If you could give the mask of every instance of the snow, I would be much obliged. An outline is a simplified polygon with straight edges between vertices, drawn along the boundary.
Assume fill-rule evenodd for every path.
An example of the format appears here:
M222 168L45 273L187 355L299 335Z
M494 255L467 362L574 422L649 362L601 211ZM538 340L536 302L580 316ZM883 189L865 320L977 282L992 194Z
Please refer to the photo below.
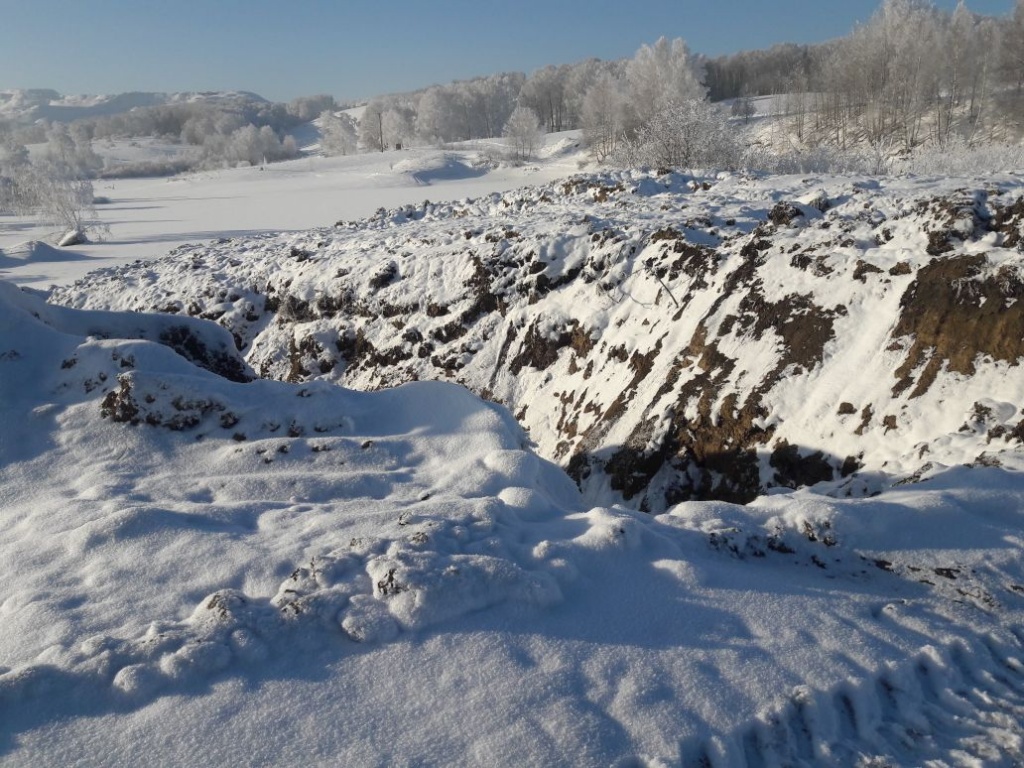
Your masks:
M426 258L388 254L387 247L425 251L502 228L494 248L514 256L516 237L536 237L551 280L604 253L582 245L581 195L533 217L532 192L500 194L502 189L562 173L566 159L523 169L478 169L466 155L426 151L310 161L159 182L118 182L107 215L112 240L75 250L97 267L153 258L188 240L234 237L93 278L61 294L68 303L106 305L117 312L46 305L43 293L14 287L69 282L85 269L44 247L4 248L0 311L0 756L4 764L423 765L1014 765L1024 760L1023 487L1009 447L1004 467L973 463L979 435L957 432L964 413L941 413L928 398L905 418L911 432L936 419L949 449L929 469L894 486L896 474L874 469L878 496L834 499L835 484L764 496L745 506L713 501L680 503L655 516L631 510L596 490L585 499L561 469L542 457L509 411L452 383L419 381L376 392L357 392L328 381L255 381L225 328L198 318L120 311L140 291L187 292L215 276L278 271L314 292L323 266L283 256L289 248L338 237L327 250L362 249L361 281L393 261L403 278L378 290L437 292L412 298L454 304L466 287ZM866 320L899 292L879 293L861 314L851 279L849 325L863 330L828 351L843 389L787 389L777 402L805 437L840 398L878 396L867 380L897 358L873 360L885 331ZM840 201L849 179L724 180L702 200L708 215L748 228L777 199ZM662 289L633 259L608 262L624 302L600 304L593 332L631 353L649 346L633 322ZM1015 419L1023 401L1012 370L992 362L970 379L942 378L937 397L981 402L993 424ZM750 379L776 365L771 340L734 339ZM581 295L560 296L537 328L547 338L581 313ZM664 197L625 213L655 226L681 214L678 200ZM907 225L873 255L884 268L915 255ZM608 373L602 392L657 389L658 377L631 383ZM788 270L789 285L765 285L768 295L821 288ZM239 296L211 297L241 313L249 280L235 283ZM538 389L548 372L530 371L509 386ZM683 347L693 329L674 328L664 343ZM351 226L276 235L341 219ZM426 206L421 200L475 196L477 201ZM868 434L887 461L902 451ZM615 198L605 207L590 207L615 227ZM794 241L811 230L802 224L780 235ZM637 258L650 258L657 244L638 243ZM537 319L517 305L512 321Z
M129 179L95 182L95 194L109 200L97 207L101 221L111 229L103 241L71 249L77 260L57 267L11 269L0 262L0 278L22 285L43 288L72 281L95 269L159 256L176 246L224 237L302 230L368 216L378 209L423 202L424 198L449 199L472 197L553 179L576 170L580 155L561 153L540 165L514 167L490 162L491 151L418 148L396 152L362 154L329 158L315 156L254 168L214 171L161 179ZM53 233L13 217L0 217L0 252L8 253L27 239L44 240ZM142 152L151 160L167 159L168 147L151 143L125 149L122 143L103 150L138 161ZM564 150L567 135L555 134L548 141Z
M0 91L0 117L20 122L42 120L67 123L79 119L92 118L120 114L133 109L185 102L231 102L239 99L265 101L256 94L236 91L159 93L151 92L134 92L111 95L63 95L48 89L14 89Z

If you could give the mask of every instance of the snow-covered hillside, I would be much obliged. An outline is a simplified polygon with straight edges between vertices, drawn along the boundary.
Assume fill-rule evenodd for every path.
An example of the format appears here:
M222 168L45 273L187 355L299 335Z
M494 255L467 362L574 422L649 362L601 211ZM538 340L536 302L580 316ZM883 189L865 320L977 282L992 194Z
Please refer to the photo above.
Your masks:
M251 366L262 376L291 381L334 380L359 389L376 389L418 379L452 380L507 406L528 430L541 455L566 467L594 504L617 500L653 512L694 497L747 501L770 489L828 482L831 495L869 496L892 483L963 464L1020 466L1024 386L1018 369L1022 340L1021 182L1009 176L988 181L827 177L709 178L627 173L591 176L460 202L411 205L327 229L185 247L163 260L102 272L54 294L54 300L78 307L170 312L214 319L232 332Z
M125 113L137 108L173 104L202 102L216 105L223 104L231 105L243 101L265 101L261 96L248 92L229 91L215 92L178 92L174 93L140 92L100 95L64 95L50 89L10 89L0 91L0 119L26 123L41 120L66 123L80 119L102 117Z
M252 381L221 327L198 319L47 307L40 297L0 283L0 510L0 758L5 764L218 765L797 765L1012 765L1024 759L1022 488L1017 471L991 466L956 467L867 499L833 499L808 491L761 498L747 506L690 501L657 516L584 502L566 475L532 453L510 413L452 384L416 382L378 393L356 393L323 381ZM392 213L361 228L382 233L401 229ZM281 265L316 263L297 249L281 253ZM239 264L271 244L262 239L236 252ZM202 275L213 256L185 256ZM232 313L243 299L224 295L221 308ZM655 301L633 285L630 303ZM136 269L121 284L149 284Z

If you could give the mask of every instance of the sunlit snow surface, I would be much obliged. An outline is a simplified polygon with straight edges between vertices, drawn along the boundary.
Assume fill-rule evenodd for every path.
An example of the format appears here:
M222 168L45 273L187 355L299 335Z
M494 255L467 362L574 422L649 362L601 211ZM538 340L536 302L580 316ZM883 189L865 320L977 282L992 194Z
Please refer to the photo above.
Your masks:
M0 763L15 765L679 765L1015 765L1024 760L1022 501L1020 473L995 467L954 467L867 499L834 499L808 491L765 497L747 506L688 502L656 517L613 507L590 508L559 469L536 457L510 414L454 385L422 382L378 393L354 393L326 383L232 382L194 365L167 347L168 319L49 308L36 296L0 283ZM180 317L202 349L221 349L224 330Z
M473 197L561 177L576 170L580 159L578 131L549 136L540 161L516 167L493 161L503 150L485 141L457 152L427 149L326 158L315 156L265 166L198 173L174 177L95 181L99 220L111 230L95 243L61 251L66 261L57 264L50 253L43 266L23 257L26 242L53 239L52 229L30 221L0 217L0 279L42 288L71 281L94 269L162 255L175 246L246 234L300 230L368 216L377 209L440 199ZM161 148L145 145L136 159L162 160Z

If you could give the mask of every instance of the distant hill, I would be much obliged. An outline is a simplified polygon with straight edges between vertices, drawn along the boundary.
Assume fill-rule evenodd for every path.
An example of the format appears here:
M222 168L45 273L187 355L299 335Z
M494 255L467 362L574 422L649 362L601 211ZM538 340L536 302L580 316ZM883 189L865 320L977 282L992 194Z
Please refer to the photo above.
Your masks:
M11 89L0 91L0 119L16 122L32 122L42 119L54 122L68 123L78 119L104 117L125 113L137 108L193 102L230 105L240 102L253 102L270 103L258 94L241 91L188 92L163 93L159 92L131 92L112 95L79 95L67 96L50 89Z

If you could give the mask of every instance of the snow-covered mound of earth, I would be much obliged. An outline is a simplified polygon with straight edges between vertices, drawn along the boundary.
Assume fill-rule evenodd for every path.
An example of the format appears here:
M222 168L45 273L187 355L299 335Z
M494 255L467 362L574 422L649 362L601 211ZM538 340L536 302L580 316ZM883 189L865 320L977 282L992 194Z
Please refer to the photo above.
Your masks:
M529 432L541 455L566 467L594 504L618 500L655 513L687 498L747 501L773 488L829 483L833 495L871 495L891 483L966 464L1020 466L1024 393L1018 362L1024 351L1024 282L1020 247L1024 186L1016 176L969 180L724 176L716 179L633 172L581 176L562 182L453 203L423 202L327 229L180 248L164 260L99 272L52 297L74 307L174 312L217 320L234 334L250 365L264 377L293 381L333 380L363 390L421 379L452 380L508 407Z
M0 655L0 756L5 764L318 765L866 765L1015 764L1024 759L1024 562L1021 537L1024 485L1008 459L935 470L871 498L832 498L807 490L758 498L746 507L719 501L682 503L659 515L586 503L565 473L535 455L509 411L448 382L413 382L382 392L355 392L326 381L255 381L241 362L218 376L233 339L222 327L184 314L239 317L236 339L254 348L259 335L322 305L310 294L303 310L284 282L263 293L280 268L298 291L317 272L326 283L344 278L381 301L421 301L407 263L442 302L461 302L459 272L444 295L446 264L393 253L367 252L367 269L317 264L332 238L401 238L431 215L413 209L317 237L255 240L219 262L220 246L121 273L125 295L146 295L163 269L180 279L163 283L169 315L88 311L46 305L38 295L0 283ZM469 251L488 241L470 212L451 236ZM539 259L573 270L571 240L551 239ZM532 267L536 304L559 290L560 274ZM194 285L221 286L197 312L174 297ZM608 286L638 306L656 299L625 278ZM267 271L262 282L228 282L245 261ZM483 317L514 290L473 294ZM423 314L464 328L464 308ZM543 339L545 315L527 316L528 301L515 311ZM540 388L547 373L532 359L533 376L517 386ZM683 298L677 278L659 274L651 273ZM283 300L275 309L252 301L270 294ZM301 380L305 353L289 351ZM519 239L503 227L500 241L507 249Z

